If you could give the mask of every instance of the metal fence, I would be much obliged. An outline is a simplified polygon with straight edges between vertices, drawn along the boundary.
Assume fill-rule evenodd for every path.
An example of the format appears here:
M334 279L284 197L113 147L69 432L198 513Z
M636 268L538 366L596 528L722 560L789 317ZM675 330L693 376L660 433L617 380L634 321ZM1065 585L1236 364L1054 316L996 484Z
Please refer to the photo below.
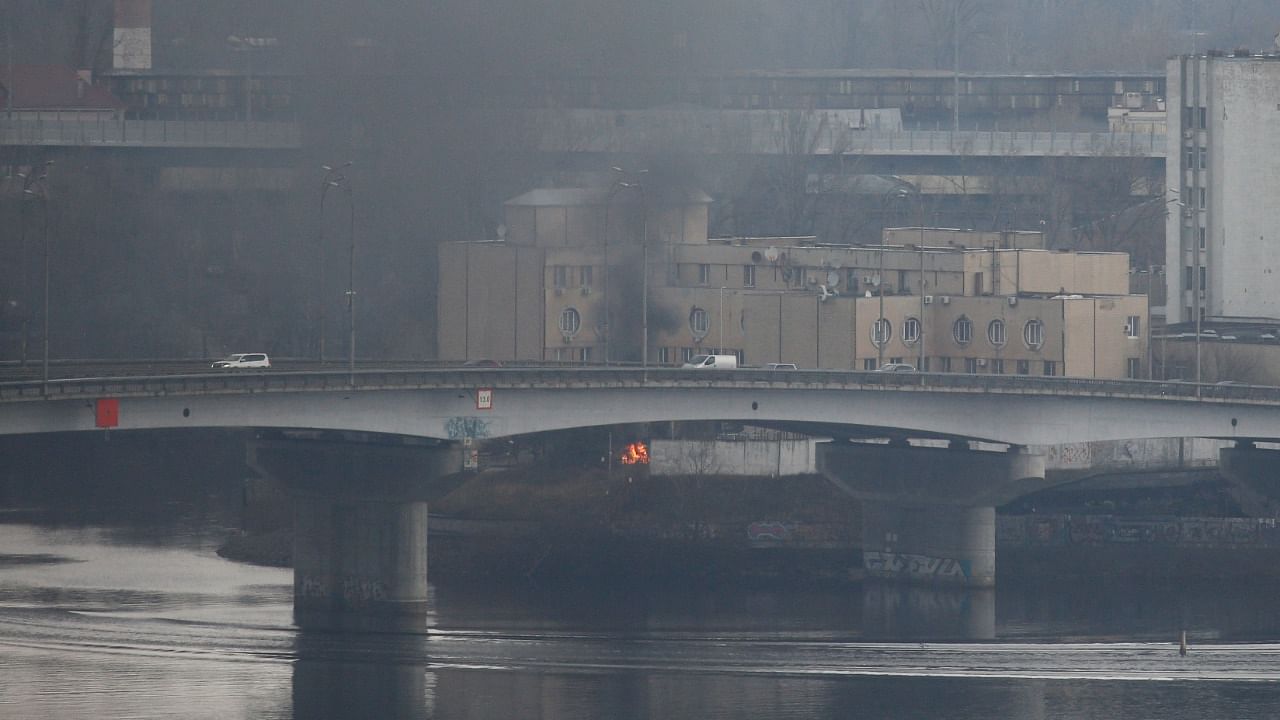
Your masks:
M53 113L42 114L33 117L0 119L0 145L61 146L166 147L291 149L301 147L301 130L296 122L135 120Z

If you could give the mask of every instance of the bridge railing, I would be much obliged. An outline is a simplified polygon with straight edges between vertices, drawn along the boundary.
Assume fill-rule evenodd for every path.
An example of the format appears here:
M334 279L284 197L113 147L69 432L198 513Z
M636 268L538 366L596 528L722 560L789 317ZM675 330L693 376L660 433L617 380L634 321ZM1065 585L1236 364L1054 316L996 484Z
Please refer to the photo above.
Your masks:
M9 119L0 118L0 145L59 146L180 147L252 148L291 149L301 147L301 131L297 122L137 120L68 114L42 113L37 116Z
M414 367L363 367L351 372L344 368L220 372L186 366L167 373L25 380L0 382L0 402L95 397L272 392L375 390L427 388L524 387L623 387L634 388L671 386L792 387L799 389L889 389L909 391L1130 397L1280 403L1280 388L1245 385L1214 385L1179 382L949 373L892 373L828 370L775 370L745 369L714 371L673 368L524 366L495 368L418 365Z

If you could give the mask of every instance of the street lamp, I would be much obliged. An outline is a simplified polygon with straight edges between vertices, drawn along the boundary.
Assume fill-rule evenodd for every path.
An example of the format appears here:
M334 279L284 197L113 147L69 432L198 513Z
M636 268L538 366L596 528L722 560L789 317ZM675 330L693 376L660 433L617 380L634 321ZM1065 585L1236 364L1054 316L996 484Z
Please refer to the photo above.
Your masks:
M50 349L49 336L50 286L50 241L49 230L50 224L48 180L48 173L54 161L50 160L45 162L45 170L39 176L32 175L24 178L23 199L39 199L42 205L43 267L43 281L42 342L43 346L42 361L42 381L47 385L49 378L49 353ZM24 247L25 245L25 213L22 231Z
M719 320L719 348L718 352L724 354L724 293L726 288L721 285L719 293L719 310L718 314Z
M253 76L252 53L254 49L274 47L280 43L276 37L247 37L234 35L227 36L227 43L233 50L243 52L246 63L246 74L244 86L245 120L246 125L252 122L252 80Z
M642 233L641 243L642 251L642 367L647 368L647 362L649 335L648 326L648 306L649 302L648 281L649 270L647 222L648 218L647 207L647 194L644 184L638 179L632 182L616 181L616 186L620 188L634 188L639 190L641 195ZM640 178L647 173L647 169L629 172L615 166L610 169L616 172L631 177Z
M349 200L349 256L347 300L349 335L349 355L348 359L349 373L349 384L354 385L354 377L356 346L356 330L354 310L354 300L356 294L354 288L355 227L355 209L353 188L350 180L346 179L343 186Z
M318 334L318 354L320 363L325 363L326 335L325 323L326 317L325 302L326 249L324 239L324 212L326 195L329 189L340 185L347 179L340 172L352 165L352 160L336 167L325 165L320 167L325 173L321 186L319 206L318 251L318 261L319 267L317 292Z

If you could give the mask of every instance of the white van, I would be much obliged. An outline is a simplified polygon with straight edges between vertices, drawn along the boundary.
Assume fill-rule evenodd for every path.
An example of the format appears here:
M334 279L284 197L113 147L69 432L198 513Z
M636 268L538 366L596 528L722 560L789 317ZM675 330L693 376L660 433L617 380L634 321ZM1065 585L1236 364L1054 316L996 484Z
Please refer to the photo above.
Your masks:
M736 369L738 366L736 355L726 354L720 355L696 355L688 362L683 364L682 368L703 369Z

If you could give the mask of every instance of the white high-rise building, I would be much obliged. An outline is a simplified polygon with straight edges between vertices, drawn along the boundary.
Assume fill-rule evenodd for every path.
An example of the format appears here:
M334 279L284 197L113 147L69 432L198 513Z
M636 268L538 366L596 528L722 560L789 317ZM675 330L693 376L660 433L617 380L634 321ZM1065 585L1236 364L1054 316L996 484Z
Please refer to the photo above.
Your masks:
M1170 199L1166 233L1167 323L1190 322L1198 318L1280 318L1280 54L1259 55L1238 51L1229 55L1215 53L1170 58L1167 67L1169 150L1166 163L1166 184Z

